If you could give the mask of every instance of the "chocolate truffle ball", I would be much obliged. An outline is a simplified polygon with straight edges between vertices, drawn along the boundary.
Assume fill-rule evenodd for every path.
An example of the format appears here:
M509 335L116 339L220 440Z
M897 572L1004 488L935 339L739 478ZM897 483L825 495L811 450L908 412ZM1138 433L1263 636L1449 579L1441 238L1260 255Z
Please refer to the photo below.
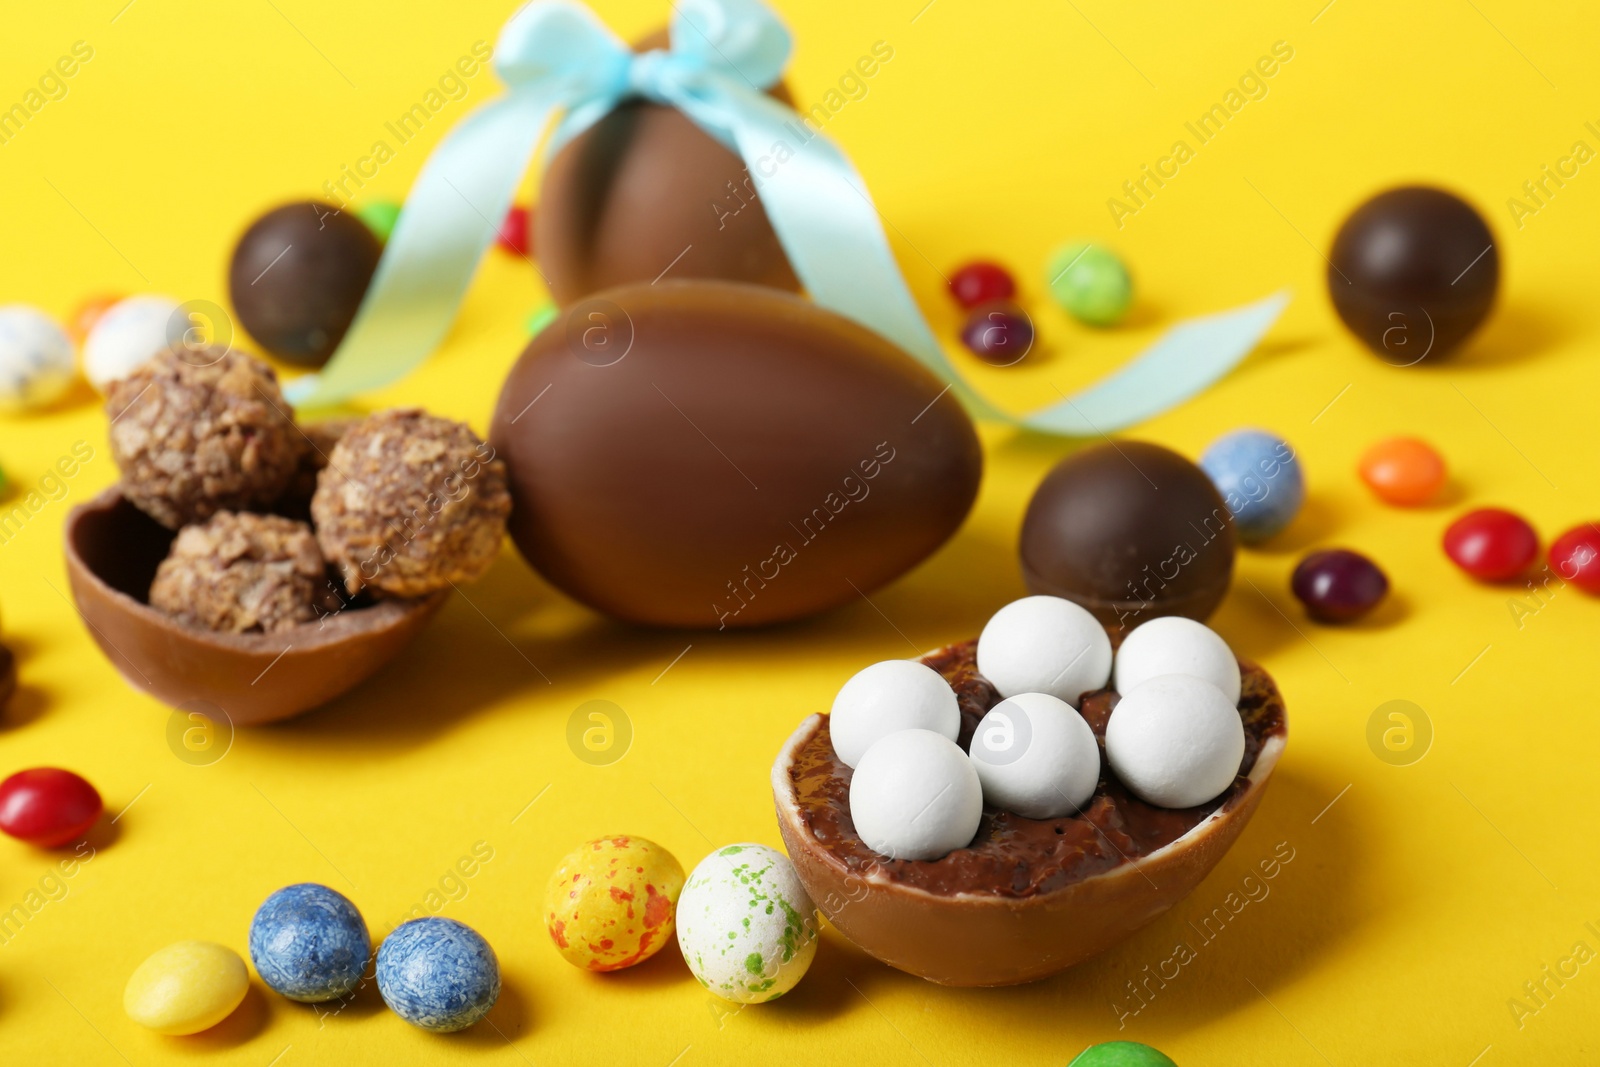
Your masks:
M186 526L179 532L166 559L159 566L148 597L152 606L193 627L228 633L277 632L316 619L320 601L327 592L325 563L309 525L277 516L221 511L204 523Z
M298 518L303 510L309 518L309 503L316 489L320 472L325 468L338 441L352 428L362 422L360 418L349 417L321 420L298 424L305 444L296 473L291 481L277 510L294 513Z
M281 496L297 470L304 444L271 368L253 357L230 349L212 348L164 352L109 386L106 405L112 454L122 473L124 496L169 529L204 520L223 509L246 510L266 507Z
M359 217L316 201L287 204L263 215L240 238L230 266L230 295L238 320L260 346L281 360L318 368L328 360L353 320L383 251L379 239Z
M351 594L368 587L391 596L416 597L481 577L497 557L511 506L503 463L467 426L411 408L374 414L346 432L332 450L312 501L312 514L322 551L340 570Z
M1333 304L1347 327L1384 361L1404 367L1450 354L1475 330L1491 310L1499 280L1499 253L1486 222L1473 207L1450 193L1427 187L1404 187L1381 193L1358 208L1338 231L1329 259L1328 284Z
M1062 460L1045 478L1028 505L1022 528L1020 554L1024 578L1031 592L1069 598L1091 611L1110 631L1126 631L1156 616L1179 615L1203 621L1212 613L1228 589L1238 540L1230 511L1207 475L1183 456L1155 444L1122 440L1086 447Z

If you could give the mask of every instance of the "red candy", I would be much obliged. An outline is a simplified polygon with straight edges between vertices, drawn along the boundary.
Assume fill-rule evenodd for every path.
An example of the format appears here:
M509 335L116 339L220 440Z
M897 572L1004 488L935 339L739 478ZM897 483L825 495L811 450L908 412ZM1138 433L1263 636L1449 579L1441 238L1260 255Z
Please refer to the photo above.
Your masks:
M1480 580L1494 582L1507 581L1518 577L1526 571L1538 555L1539 545L1537 534L1529 523L1514 513L1500 509L1486 508L1467 513L1451 524L1444 534L1443 545L1446 554L1466 573Z
M949 279L949 290L962 307L970 309L989 302L1001 300L1009 300L1017 293L1013 276L1003 267L989 261L974 261L959 268Z
M499 230L496 243L498 247L522 257L528 256L530 249L530 214L528 208L518 205L512 207L507 214Z
M0 783L0 831L39 847L56 847L72 842L83 836L99 818L103 810L101 797L91 784L79 775L63 769L46 767L19 771Z
M1552 543L1549 554L1550 565L1560 577L1590 594L1600 595L1600 522L1584 523L1567 531Z

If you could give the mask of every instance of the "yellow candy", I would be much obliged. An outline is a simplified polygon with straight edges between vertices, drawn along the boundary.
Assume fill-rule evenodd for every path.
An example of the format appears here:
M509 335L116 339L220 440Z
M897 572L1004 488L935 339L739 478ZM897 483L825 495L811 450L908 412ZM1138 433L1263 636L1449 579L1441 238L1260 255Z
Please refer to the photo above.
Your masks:
M191 1035L216 1025L236 1009L248 990L248 973L239 954L219 944L202 941L180 941L159 950L146 959L131 976L124 991L124 1008L129 1017L144 1027L166 1035Z
M546 892L547 930L560 953L573 965L592 971L612 971L638 964L658 951L673 935L676 903L686 880L680 863L661 846L639 837L618 836L587 842L564 858L552 876Z

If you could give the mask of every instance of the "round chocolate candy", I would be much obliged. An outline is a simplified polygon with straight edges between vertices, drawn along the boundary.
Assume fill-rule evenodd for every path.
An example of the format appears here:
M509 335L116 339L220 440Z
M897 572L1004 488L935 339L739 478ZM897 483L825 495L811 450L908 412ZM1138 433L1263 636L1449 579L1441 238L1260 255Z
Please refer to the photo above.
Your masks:
M1238 537L1229 509L1207 474L1181 455L1155 444L1122 440L1087 447L1067 457L1049 473L1031 499L1023 523L1019 549L1024 578L1032 592L1071 599L1089 610L1110 630L1126 630L1159 616L1180 615L1202 621L1216 608L1229 587Z
M767 218L752 176L740 159L676 109L640 100L625 102L563 147L550 161L543 176L535 218L534 241L542 274L557 302L564 306L598 290L634 282L694 278L749 282L799 292L800 285ZM636 51L667 47L667 34L662 30L638 42ZM770 94L786 103L793 103L781 83Z
M1407 366L1447 355L1459 346L1488 315L1495 297L1500 271L1498 250L1486 222L1473 207L1450 193L1427 187L1402 187L1379 194L1358 208L1338 231L1329 259L1328 284L1332 301L1342 320L1371 350L1392 365Z
M237 317L251 337L272 355L292 363L319 368L329 359L354 318L382 253L381 241L361 218L316 201L286 204L259 218L240 238L230 266L230 296Z

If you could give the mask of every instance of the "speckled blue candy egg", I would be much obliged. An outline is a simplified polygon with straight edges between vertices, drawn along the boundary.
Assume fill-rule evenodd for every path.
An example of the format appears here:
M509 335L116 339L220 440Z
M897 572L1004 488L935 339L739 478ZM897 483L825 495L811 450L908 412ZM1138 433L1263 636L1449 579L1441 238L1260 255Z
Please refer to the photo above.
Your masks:
M501 984L497 955L482 936L465 924L444 917L426 917L401 924L382 942L377 955L376 977L380 992L387 1005L404 1020L423 1029L439 1032L458 1031L474 1024L489 1012L499 996Z
M1200 461L1200 466L1212 480L1233 515L1240 538L1247 545L1263 541L1286 528L1304 503L1305 489L1302 471L1293 448L1282 438L1259 429L1241 429L1218 438L1207 448Z
M249 954L258 973L269 988L290 999L311 1004L343 997L356 988L371 956L370 937L357 907L341 894L317 883L290 885L271 894L255 914L249 933Z

